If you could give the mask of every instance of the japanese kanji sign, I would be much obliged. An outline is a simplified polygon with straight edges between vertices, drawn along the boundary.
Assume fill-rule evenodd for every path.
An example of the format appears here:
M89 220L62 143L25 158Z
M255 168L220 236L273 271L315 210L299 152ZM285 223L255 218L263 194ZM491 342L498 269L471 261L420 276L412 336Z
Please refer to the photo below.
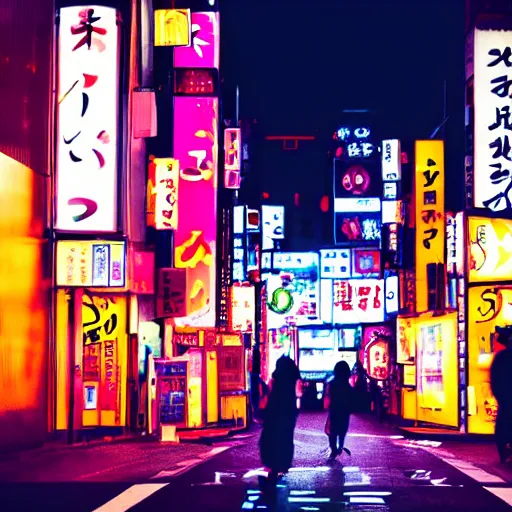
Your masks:
M95 6L91 7L67 7L60 10L58 53L58 82L56 178L56 229L75 232L112 232L117 230L117 158L119 67L119 48L116 10L108 7Z
M427 265L431 263L444 263L445 259L444 248L445 244L444 183L445 176L444 163L444 142L437 140L415 141L415 200L416 222L416 304L417 312L424 312L428 310L427 299L428 295L427 276Z
M512 210L512 156L511 152L512 130L511 110L512 64L512 31L496 30L476 30L474 37L474 124L474 207L485 208L494 211Z
M375 323L384 321L384 281L379 279L354 279L350 280L333 280L333 319L335 324L362 324Z
M147 206L146 216L148 225L154 227L158 230L178 229L178 195L180 176L179 163L176 159L168 158L154 158L149 166L148 173Z

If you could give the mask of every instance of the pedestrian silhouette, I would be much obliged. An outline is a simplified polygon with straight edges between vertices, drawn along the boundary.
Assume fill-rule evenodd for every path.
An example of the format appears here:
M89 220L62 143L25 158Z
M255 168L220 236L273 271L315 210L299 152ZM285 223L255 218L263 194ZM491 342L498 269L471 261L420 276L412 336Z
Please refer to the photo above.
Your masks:
M298 412L296 400L296 383L300 375L297 367L293 360L286 356L281 356L276 363L276 369L269 384L269 391L267 404L263 412L263 428L260 440L260 451L262 462L269 470L268 482L275 484L280 474L286 473L292 465L294 449L293 437Z
M497 326L496 331L498 335L496 340L506 348L498 352L495 356L490 370L491 382L491 390L498 403L498 408L495 429L495 438L498 452L501 462L505 464L510 453L510 443L512 443L512 394L510 393L512 370L512 326L501 327Z
M324 405L328 410L328 416L325 431L329 438L329 443L331 451L329 459L333 460L344 451L349 455L351 455L350 451L344 445L345 439L349 426L350 415L354 408L355 393L349 382L351 374L350 367L346 361L339 361L334 368L334 378L328 383L327 388Z

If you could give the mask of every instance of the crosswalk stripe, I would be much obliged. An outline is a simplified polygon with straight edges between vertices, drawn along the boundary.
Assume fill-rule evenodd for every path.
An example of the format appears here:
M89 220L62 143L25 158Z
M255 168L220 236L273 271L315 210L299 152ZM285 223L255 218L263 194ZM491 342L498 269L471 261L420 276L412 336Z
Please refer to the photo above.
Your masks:
M508 504L512 506L512 488L495 487L485 487L483 488L495 495L499 498L506 502Z
M125 512L169 484L167 483L154 483L152 484L138 484L134 485L100 507L94 510L94 512Z

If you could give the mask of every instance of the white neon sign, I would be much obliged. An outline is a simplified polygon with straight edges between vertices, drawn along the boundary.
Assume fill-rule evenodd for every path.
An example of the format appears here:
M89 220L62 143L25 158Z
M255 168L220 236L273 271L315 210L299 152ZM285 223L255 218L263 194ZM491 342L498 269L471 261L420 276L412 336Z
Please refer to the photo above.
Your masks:
M57 160L56 187L57 208L56 213L56 229L77 232L112 232L117 230L117 153L118 131L118 64L119 58L117 17L115 9L101 6L82 7L64 7L60 11L58 54Z

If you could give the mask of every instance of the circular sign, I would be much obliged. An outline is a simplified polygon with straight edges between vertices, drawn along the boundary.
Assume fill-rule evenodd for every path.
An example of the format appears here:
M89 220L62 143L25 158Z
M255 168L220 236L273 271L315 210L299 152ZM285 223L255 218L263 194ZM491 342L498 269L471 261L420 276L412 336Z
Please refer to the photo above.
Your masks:
M361 195L365 193L368 189L370 185L371 180L368 171L363 167L359 165L355 165L348 168L348 169L343 176L342 181L342 185L345 190L355 195Z
M278 288L274 290L268 304L270 310L277 314L286 314L290 312L293 306L294 302L291 292L283 288Z

